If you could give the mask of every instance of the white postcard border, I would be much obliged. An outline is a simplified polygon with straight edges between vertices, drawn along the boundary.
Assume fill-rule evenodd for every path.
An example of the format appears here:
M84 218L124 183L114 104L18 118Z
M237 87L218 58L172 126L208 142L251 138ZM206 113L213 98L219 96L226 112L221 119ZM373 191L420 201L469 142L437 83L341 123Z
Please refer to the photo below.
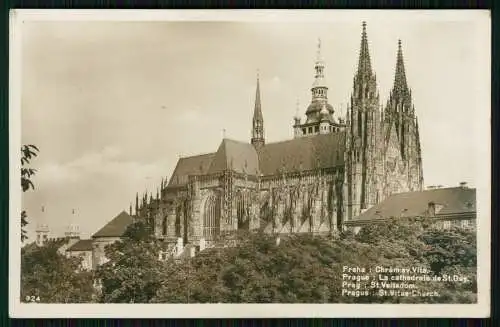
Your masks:
M478 304L472 304L32 304L20 302L20 233L21 191L19 185L20 171L21 123L20 117L21 105L21 57L22 23L28 20L60 21L64 20L107 21L161 21L165 20L186 21L229 21L264 22L285 21L352 20L405 19L410 15L412 19L436 20L480 20L488 32L478 42L490 56L490 12L475 10L392 11L375 10L369 11L335 10L141 10L14 10L10 12L9 119L10 208L9 247L9 313L12 318L178 318L197 317L201 318L314 317L487 317L490 313L490 203L491 199L490 188L491 155L490 150L490 110L479 110L472 108L473 116L482 127L482 139L488 146L476 154L478 162L477 208L478 280ZM485 88L477 88L483 93L485 103L478 104L478 107L490 106L491 87L490 82L491 60L489 56L478 70L485 80Z

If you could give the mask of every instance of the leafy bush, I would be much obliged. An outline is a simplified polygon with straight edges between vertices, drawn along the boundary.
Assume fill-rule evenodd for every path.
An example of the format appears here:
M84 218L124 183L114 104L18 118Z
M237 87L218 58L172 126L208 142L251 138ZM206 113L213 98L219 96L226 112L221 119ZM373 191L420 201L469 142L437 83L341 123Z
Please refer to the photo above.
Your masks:
M180 259L163 261L158 261L159 253L166 246L153 237L148 224L137 223L130 226L123 240L106 247L106 254L110 261L99 267L95 274L101 285L100 302L129 303L471 303L477 302L476 261L476 232L457 229L441 230L425 227L426 222L394 220L364 227L357 235L345 231L336 237L305 234L281 235L278 243L276 236L253 232L235 235L236 246L211 248L198 253L195 257L184 256ZM35 289L42 290L47 302L84 301L89 299L91 281L74 270L76 262L56 255L56 251L40 248L23 258L23 294L32 295ZM376 273L368 269L378 266L391 267L418 267L432 271L428 275L454 275L468 277L466 282L414 282L420 292L439 292L437 297L400 297L375 295L381 288L376 286L371 294L355 297L342 295L344 266L353 267L364 267L371 278L376 277Z
M46 246L38 247L34 244L31 244L22 249L21 258L21 301L27 302L56 303L83 303L92 301L94 293L94 289L92 285L92 273L88 272L80 272L78 269L81 262L81 258L68 258L58 253L58 249L63 243L51 241Z

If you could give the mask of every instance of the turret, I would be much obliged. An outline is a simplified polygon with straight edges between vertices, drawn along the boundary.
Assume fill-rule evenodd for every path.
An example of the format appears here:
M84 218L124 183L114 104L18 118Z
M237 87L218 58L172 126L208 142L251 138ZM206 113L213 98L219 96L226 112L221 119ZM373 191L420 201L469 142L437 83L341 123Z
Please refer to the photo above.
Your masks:
M326 134L330 132L330 118L329 113L327 109L325 104L323 104L323 107L320 112L320 122L319 133L322 134Z
M294 126L293 124L294 132L294 138L298 138L298 137L302 136L301 123L301 118L299 112L299 102L297 99L296 112L294 118Z
M72 213L69 224L68 225L65 232L65 236L66 238L75 239L79 239L80 237L80 230L79 226L76 222L75 211L75 209L72 209Z
M312 95L312 100L327 100L327 95L328 87L326 86L324 70L325 68L325 64L322 57L321 52L321 41L319 38L318 42L317 55L316 61L314 66L315 72L315 79L313 85L311 89Z
M320 119L319 115L323 105L326 105L328 112L333 115L334 111L332 106L328 102L328 88L326 84L325 71L325 63L322 56L321 50L321 41L319 38L318 43L316 57L314 68L314 80L313 84L311 88L311 103L308 107L306 111L306 124L318 124Z
M45 208L43 205L41 208L41 212L39 218L39 223L38 223L35 231L36 235L36 245L38 246L42 246L46 244L46 243L49 239L49 233L50 231L48 225L43 221L46 221L46 215Z
M300 116L296 115L293 126L295 138L305 136L330 133L340 131L345 129L345 121L334 121L334 108L328 103L328 88L326 84L325 73L325 64L321 52L321 41L319 39L317 49L316 58L314 66L314 81L311 90L311 102L308 106L305 114L306 116L305 122L301 123Z

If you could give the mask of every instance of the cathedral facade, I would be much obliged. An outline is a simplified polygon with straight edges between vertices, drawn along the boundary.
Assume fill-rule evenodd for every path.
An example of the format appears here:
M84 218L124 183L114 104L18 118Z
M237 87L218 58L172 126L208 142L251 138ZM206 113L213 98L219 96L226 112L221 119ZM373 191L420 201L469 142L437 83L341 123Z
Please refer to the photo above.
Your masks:
M318 45L318 55L314 66L315 74L311 92L311 101L305 112L305 121L297 114L293 122L294 139L267 144L258 77L250 143L223 139L216 152L180 158L169 181L162 182L156 198L136 198L135 217L145 217L153 225L156 236L170 242L182 242L196 245L209 244L238 230L260 230L266 233L334 233L343 228L343 224L393 194L408 191L420 191L423 187L423 175L418 123L406 77L401 42L398 43L394 84L385 107L380 102L376 78L371 63L366 27L363 22L358 66L354 76L352 92L345 117L336 117L334 108L328 101L328 88L325 82L325 64L321 57L321 44Z

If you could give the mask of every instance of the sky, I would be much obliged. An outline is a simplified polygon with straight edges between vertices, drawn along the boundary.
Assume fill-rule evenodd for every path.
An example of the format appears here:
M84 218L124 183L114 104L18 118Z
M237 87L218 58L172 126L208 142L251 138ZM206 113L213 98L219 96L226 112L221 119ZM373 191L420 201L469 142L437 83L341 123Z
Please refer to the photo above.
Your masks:
M133 202L136 192L155 192L163 176L171 176L178 157L216 151L223 135L232 139L249 141L255 94L257 70L259 74L266 141L271 142L293 138L292 123L299 102L299 113L304 114L311 97L317 42L321 38L329 101L334 107L336 116L344 115L357 63L361 36L361 22L366 19L370 53L382 104L386 103L393 82L398 38L402 40L406 72L419 122L425 185L455 186L463 180L474 186L478 185L477 172L481 170L481 156L489 152L489 139L485 139L485 127L489 128L490 97L489 72L489 25L475 15L454 19L408 13L380 15L362 11L340 19L335 13L301 21L275 19L262 21L146 21L27 20L22 24L21 51L21 143L38 145L41 153L31 164L38 171L33 181L37 189L22 194L22 207L29 212L29 238L33 241L36 224L48 224L53 236L61 236L69 224L79 225L82 237L89 237Z

